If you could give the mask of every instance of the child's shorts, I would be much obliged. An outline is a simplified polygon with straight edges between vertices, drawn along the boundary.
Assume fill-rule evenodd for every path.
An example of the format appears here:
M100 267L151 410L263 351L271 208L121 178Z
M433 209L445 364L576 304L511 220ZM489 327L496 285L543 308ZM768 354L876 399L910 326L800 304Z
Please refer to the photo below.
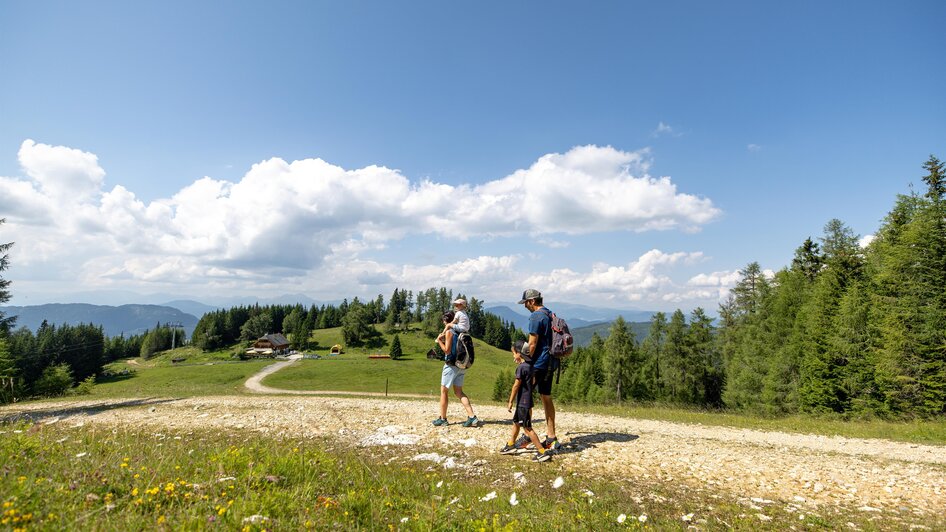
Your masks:
M531 429L531 409L523 407L517 406L514 415L513 419L513 423L523 428L527 429Z

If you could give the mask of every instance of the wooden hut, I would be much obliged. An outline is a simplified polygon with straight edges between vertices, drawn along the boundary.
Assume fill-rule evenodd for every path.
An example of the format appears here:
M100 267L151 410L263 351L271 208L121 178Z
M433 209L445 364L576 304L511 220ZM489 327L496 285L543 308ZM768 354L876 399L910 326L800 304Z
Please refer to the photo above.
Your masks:
M254 344L252 350L260 355L272 355L286 352L290 346L289 342L283 334L279 333L268 334L258 339Z

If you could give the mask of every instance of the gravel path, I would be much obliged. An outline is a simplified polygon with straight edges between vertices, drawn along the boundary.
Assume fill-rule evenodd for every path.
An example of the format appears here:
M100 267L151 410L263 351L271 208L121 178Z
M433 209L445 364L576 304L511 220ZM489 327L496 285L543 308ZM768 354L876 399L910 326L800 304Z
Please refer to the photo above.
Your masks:
M606 477L622 483L643 480L679 483L744 499L749 504L789 504L801 507L841 505L867 512L928 514L946 509L946 447L905 443L719 427L572 413L563 407L558 413L559 438L565 444L550 466ZM0 409L0 419L28 417L40 423L82 423L184 430L215 427L299 437L332 437L358 445L403 445L410 455L460 448L467 455L489 460L513 460L496 452L508 435L510 414L498 406L473 404L483 424L475 429L458 425L465 417L460 406L451 400L449 414L455 422L446 427L434 427L429 423L436 415L436 401L426 400L271 395L204 397L177 399L125 399L8 405ZM258 391L270 391L258 382L266 375L257 374L246 383ZM544 427L542 410L535 410L536 427L541 434ZM274 372L292 361L267 367L262 372Z

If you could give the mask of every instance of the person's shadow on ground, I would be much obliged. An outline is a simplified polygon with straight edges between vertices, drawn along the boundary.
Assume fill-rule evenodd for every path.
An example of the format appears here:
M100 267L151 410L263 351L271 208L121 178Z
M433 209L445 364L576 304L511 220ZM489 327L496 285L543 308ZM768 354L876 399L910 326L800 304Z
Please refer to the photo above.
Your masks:
M555 452L556 455L561 455L581 452L587 449L597 447L598 444L609 442L627 443L635 440L640 437L634 434L605 432L568 432L565 436L572 436L566 439L559 437L561 445Z

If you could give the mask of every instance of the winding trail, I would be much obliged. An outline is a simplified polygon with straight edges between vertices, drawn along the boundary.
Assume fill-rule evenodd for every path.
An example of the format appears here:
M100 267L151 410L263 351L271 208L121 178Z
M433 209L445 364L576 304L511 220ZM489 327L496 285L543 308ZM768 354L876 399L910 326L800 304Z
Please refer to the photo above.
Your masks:
M281 395L320 395L343 396L358 396L404 398L431 399L430 395L415 394L368 392L330 391L320 390L316 391L308 390L289 390L269 387L262 384L263 378L292 365L303 357L299 355L289 355L289 360L277 362L265 367L245 381L244 387L253 393Z

